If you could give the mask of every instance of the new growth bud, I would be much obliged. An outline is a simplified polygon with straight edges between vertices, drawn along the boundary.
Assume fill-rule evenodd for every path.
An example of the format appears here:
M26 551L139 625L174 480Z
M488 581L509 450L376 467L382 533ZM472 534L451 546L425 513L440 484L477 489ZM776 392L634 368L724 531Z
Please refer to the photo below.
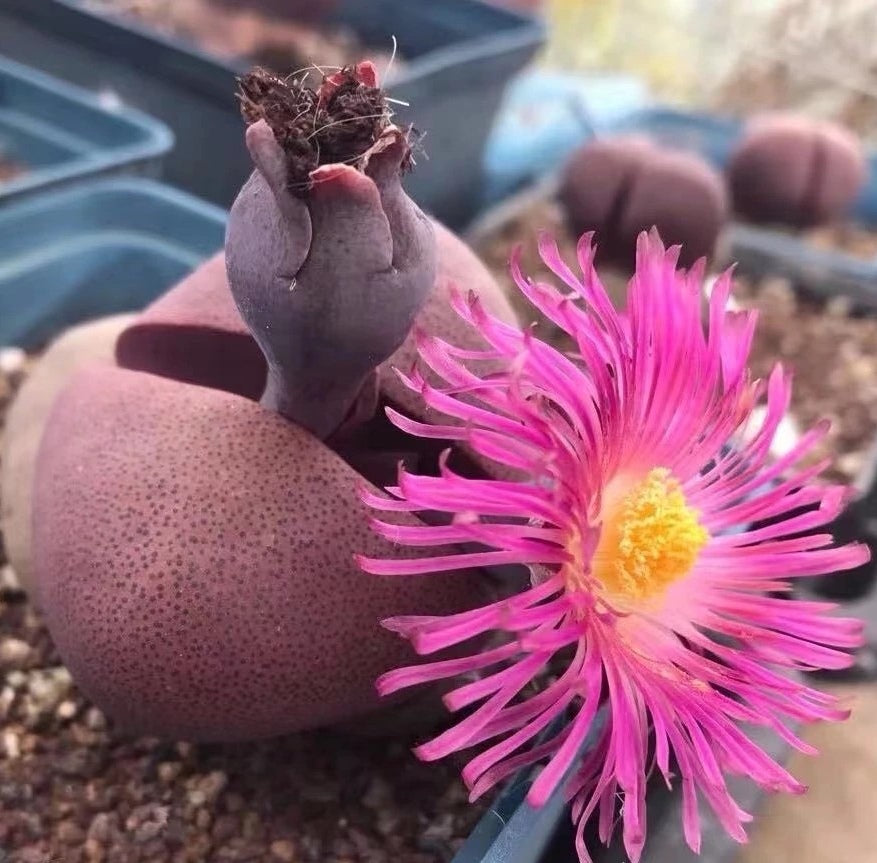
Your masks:
M409 132L395 126L372 64L363 63L325 78L315 91L302 79L283 80L257 69L241 81L242 110L247 123L246 142L256 168L232 206L226 237L227 270L232 293L244 319L267 359L269 370L262 404L326 439L348 419L373 413L377 393L375 371L403 342L433 286L436 273L435 240L430 222L402 189L401 174L412 164Z

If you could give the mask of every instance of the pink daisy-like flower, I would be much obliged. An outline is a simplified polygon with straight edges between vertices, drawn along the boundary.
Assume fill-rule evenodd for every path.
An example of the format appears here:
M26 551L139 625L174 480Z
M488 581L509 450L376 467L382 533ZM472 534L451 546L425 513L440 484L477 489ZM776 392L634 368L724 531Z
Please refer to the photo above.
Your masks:
M641 235L625 313L615 311L595 271L590 235L577 248L581 276L565 264L551 238L540 237L540 256L570 293L527 279L513 255L512 274L529 301L570 335L578 347L568 355L488 315L474 298L456 298L456 312L481 333L490 349L466 352L435 338L420 338L420 357L445 384L433 387L416 371L402 378L435 410L457 422L427 425L388 411L397 426L421 437L463 441L482 457L510 468L512 479L466 478L443 465L439 477L401 474L390 499L366 493L367 504L378 510L444 513L444 523L416 527L374 522L381 535L407 546L466 546L445 555L395 561L360 559L366 572L403 575L522 563L531 570L528 590L481 608L447 617L401 617L384 621L424 656L454 646L463 656L390 671L377 684L385 695L416 684L469 674L471 679L444 696L450 711L467 711L456 725L415 750L424 761L480 746L462 773L474 799L523 766L545 761L527 799L541 806L568 774L580 859L588 860L583 827L596 812L600 841L607 842L620 818L626 852L636 862L645 843L645 786L652 770L681 781L685 836L692 850L700 849L699 796L709 804L731 836L744 842L747 816L726 790L725 774L744 774L769 791L803 792L803 786L745 735L745 724L767 726L802 752L814 751L789 728L796 723L846 718L835 698L808 687L788 669L845 668L861 638L860 622L831 616L832 604L777 596L791 590L791 579L853 568L869 559L864 546L834 547L831 534L815 532L838 516L847 496L841 486L809 484L827 464L800 465L828 429L817 425L786 455L771 461L769 446L790 402L790 378L778 365L766 381L751 381L746 366L756 314L725 311L732 283L726 272L711 290L706 331L701 322L703 265L677 272L678 249L665 250L655 234ZM602 705L607 719L580 764L575 761ZM743 431L762 396L767 404L762 426L745 436ZM501 370L481 377L470 369L482 359ZM547 741L541 736L563 716L566 724Z

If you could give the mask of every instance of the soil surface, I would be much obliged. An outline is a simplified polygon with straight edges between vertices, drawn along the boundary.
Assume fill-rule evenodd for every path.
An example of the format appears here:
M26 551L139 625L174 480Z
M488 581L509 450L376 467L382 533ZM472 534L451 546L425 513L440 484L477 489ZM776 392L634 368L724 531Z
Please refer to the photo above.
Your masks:
M55 650L41 618L21 590L0 546L0 862L5 863L285 863L447 863L473 829L484 807L470 804L459 776L460 763L421 764L410 751L412 741L353 738L330 732L315 732L249 745L195 745L132 737L117 729L77 690ZM0 421L30 362L18 351L0 351Z
M854 224L844 223L812 229L805 233L805 239L812 245L822 249L846 253L865 260L877 260L877 231L868 229Z
M792 410L801 427L805 429L824 417L831 419L832 427L823 449L836 460L828 476L846 481L853 481L860 473L877 431L877 318L851 315L848 303L839 298L825 303L809 300L797 295L788 279L768 276L756 282L739 276L736 280L735 297L744 306L758 308L759 315L751 361L753 373L764 376L775 362L781 361L795 372L792 402Z
M574 348L572 340L562 329L547 319L526 300L516 285L509 271L510 252L519 245L521 252L521 271L532 279L563 287L541 259L537 249L537 236L540 231L547 231L556 240L562 257L575 267L577 238L567 225L560 205L554 200L533 201L518 217L512 219L494 233L474 243L475 250L506 292L523 325L533 324L535 335L564 350ZM623 304L627 282L625 275L613 270L605 270L601 272L604 284L617 305Z

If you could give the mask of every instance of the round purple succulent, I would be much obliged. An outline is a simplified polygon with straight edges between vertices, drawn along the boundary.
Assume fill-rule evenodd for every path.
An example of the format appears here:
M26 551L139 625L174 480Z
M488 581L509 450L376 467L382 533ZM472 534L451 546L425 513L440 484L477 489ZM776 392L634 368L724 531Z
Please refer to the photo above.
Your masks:
M436 471L442 440L421 445L394 431L382 412L389 405L426 417L426 405L399 382L391 367L409 368L416 354L414 330L418 328L476 349L483 345L456 317L447 302L452 282L462 283L502 318L514 319L504 297L475 256L447 230L427 219L401 189L400 176L410 159L407 133L393 125L370 66L364 64L329 78L308 94L281 91L305 85L256 75L242 82L248 142L256 167L231 211L224 255L214 257L147 310L118 338L115 365L96 365L77 374L59 397L46 427L37 466L34 506L34 582L54 639L78 683L94 701L129 728L200 741L262 737L354 718L377 708L374 677L413 658L378 622L391 615L448 613L474 606L490 585L477 571L433 578L362 577L352 555L402 557L410 552L375 536L357 491L384 484L400 462ZM304 98L311 107L307 132L281 110L283 99ZM478 473L491 470L459 448L451 454L458 470ZM417 523L417 517L400 513L399 523Z
M701 257L712 257L727 214L726 192L721 176L699 156L664 148L642 136L620 136L590 141L574 152L563 170L559 198L574 235L595 231L598 243L598 260L607 261L633 271L637 238L642 231L656 227L665 242L672 245L681 244L680 262L687 267Z
M733 153L728 168L728 178L735 210L744 218L757 223L780 223L802 228L837 220L848 210L865 182L867 171L862 145L854 135L836 124L818 121L791 114L776 114L763 116L751 124Z

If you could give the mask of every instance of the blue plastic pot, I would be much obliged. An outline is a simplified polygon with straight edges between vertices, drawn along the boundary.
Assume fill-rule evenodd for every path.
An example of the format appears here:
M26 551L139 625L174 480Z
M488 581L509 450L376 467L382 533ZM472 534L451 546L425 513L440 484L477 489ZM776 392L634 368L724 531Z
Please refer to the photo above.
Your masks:
M751 225L735 224L730 231L730 254L742 271L758 275L770 273L785 275L798 285L817 295L825 296L844 295L860 310L877 314L877 260L864 260L843 252L819 249L790 233ZM743 130L743 123L736 119L664 107L653 107L633 112L607 125L606 133L642 133L668 146L699 153L720 169L724 168ZM851 213L853 219L864 226L877 228L877 152L869 155L869 178Z
M152 180L123 179L100 181L37 196L0 210L0 345L17 345L31 350L42 345L70 325L98 316L141 309L224 244L225 211Z
M135 110L106 106L94 95L43 73L0 57L0 157L22 166L25 172L0 183L0 205L29 193L94 175L121 173L159 174L162 160L173 144L173 134L163 124Z
M507 82L530 59L542 41L543 27L533 19L478 0L340 0L335 19L352 27L366 43L389 47L394 34L407 64L391 81L392 96L411 104L410 110L396 105L401 121L411 120L426 136L422 144L427 155L406 183L419 204L453 227L461 227L476 213L481 201L481 158L492 120ZM189 44L163 36L132 22L106 18L73 0L5 0L0 7L0 51L92 88L112 90L127 102L164 120L175 132L178 144L167 163L166 176L172 183L227 207L252 167L242 141L242 126L235 97L235 79L248 64L210 56ZM250 3L264 8L268 0Z
M490 205L526 187L561 166L573 150L602 128L646 105L649 93L643 81L632 75L604 73L582 75L535 69L519 77L508 89L489 140L484 159L486 177L485 204Z
M738 119L660 106L641 108L604 125L605 132L615 134L644 134L667 147L698 152L720 169L724 168L743 129L743 123Z

